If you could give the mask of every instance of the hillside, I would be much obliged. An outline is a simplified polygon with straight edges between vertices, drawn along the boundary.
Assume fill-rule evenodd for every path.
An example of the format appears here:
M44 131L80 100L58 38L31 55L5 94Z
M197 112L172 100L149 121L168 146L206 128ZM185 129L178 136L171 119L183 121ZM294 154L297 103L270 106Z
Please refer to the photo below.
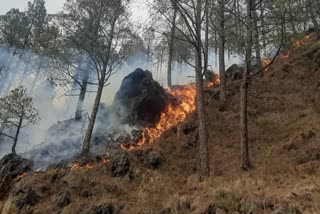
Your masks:
M222 213L320 213L320 71L320 41L313 35L307 38L294 43L288 55L281 55L265 73L263 78L256 77L250 82L249 103L249 132L250 154L254 168L248 172L242 172L240 168L239 115L239 93L237 87L230 87L226 112L218 112L214 94L218 91L218 85L206 89L206 112L209 131L209 151L211 162L211 177L199 183L197 175L197 152L196 135L194 126L196 119L194 113L189 115L185 122L176 127L171 128L151 145L145 145L138 149L130 151L124 151L125 155L120 156L116 166L112 163L116 160L110 160L103 157L97 158L97 163L91 165L63 167L55 167L44 172L36 172L17 178L11 190L0 199L0 210L4 213L115 213L153 213L158 214L183 213L197 213L201 214Z

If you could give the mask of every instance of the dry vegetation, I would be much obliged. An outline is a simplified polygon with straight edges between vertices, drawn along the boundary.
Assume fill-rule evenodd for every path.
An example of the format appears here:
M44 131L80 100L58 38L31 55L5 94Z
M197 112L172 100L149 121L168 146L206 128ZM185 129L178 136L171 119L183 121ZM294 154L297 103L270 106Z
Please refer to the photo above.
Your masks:
M223 113L217 111L216 101L209 95L218 89L212 88L207 92L206 107L206 112L209 130L209 149L211 157L211 170L212 174L209 179L199 183L196 172L197 166L197 149L193 141L195 133L183 134L176 134L178 129L174 128L162 136L157 143L148 147L160 152L165 160L159 169L155 170L148 169L132 158L132 172L124 178L114 178L107 171L105 165L92 169L81 169L74 171L62 169L26 177L16 184L15 188L30 185L40 196L39 202L32 207L23 207L20 213L84 213L93 207L110 203L123 213L250 213L320 213L320 94L320 43L313 38L300 47L293 49L288 59L282 58L278 59L266 73L263 79L256 78L252 80L250 88L249 107L250 155L255 168L245 173L240 170L239 115L239 98L237 93L229 99L227 111ZM71 196L71 203L62 209L55 204L55 197L68 191ZM12 206L10 198L5 201L0 202L0 210L4 209L2 213L18 213L17 209ZM186 123L194 123L195 119L192 114Z

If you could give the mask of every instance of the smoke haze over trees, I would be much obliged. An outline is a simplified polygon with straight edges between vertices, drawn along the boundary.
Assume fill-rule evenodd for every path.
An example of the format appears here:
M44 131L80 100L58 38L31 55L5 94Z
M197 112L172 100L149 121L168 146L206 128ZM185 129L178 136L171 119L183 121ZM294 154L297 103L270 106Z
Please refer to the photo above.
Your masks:
M16 9L10 9L0 17L0 96L5 97L15 88L23 86L33 99L33 103L41 118L40 125L27 128L20 133L28 143L18 145L17 152L25 152L34 146L43 143L47 131L53 124L74 118L82 123L81 127L88 127L78 135L83 143L83 152L88 153L95 128L96 121L101 103L111 104L123 78L139 67L150 70L154 78L164 87L172 87L192 82L197 82L197 106L199 121L200 160L201 164L200 171L202 176L208 176L209 161L206 152L207 133L203 103L203 76L211 72L220 75L219 110L224 112L227 99L227 69L233 64L241 64L244 69L241 86L242 96L241 107L241 143L243 151L244 168L249 168L249 157L247 137L246 98L252 75L257 76L255 72L262 74L263 64L261 59L274 57L279 47L284 54L292 38L308 30L319 31L319 2L310 0L294 1L221 0L213 1L196 0L188 1L173 0L159 1L143 1L143 8L150 10L149 14L139 15L139 1L116 1L68 0L58 12L48 14L46 2L42 0L34 0ZM1 155L6 153L6 143L1 138Z

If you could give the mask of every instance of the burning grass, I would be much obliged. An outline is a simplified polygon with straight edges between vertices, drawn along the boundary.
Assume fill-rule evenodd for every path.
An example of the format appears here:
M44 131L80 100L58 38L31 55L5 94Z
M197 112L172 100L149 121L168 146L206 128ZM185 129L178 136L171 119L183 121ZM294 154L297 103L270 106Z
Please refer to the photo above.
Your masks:
M121 144L121 147L125 150L131 151L142 146L146 144L152 144L165 132L171 128L186 120L186 119L191 113L195 111L196 107L196 84L189 84L182 86L177 86L171 89L166 89L167 94L174 98L175 102L174 103L170 103L162 113L159 121L154 127L150 128L145 128L142 132L142 137L139 142L135 145L127 145ZM211 87L214 85L220 84L220 79L218 75L214 82L208 82L206 87Z

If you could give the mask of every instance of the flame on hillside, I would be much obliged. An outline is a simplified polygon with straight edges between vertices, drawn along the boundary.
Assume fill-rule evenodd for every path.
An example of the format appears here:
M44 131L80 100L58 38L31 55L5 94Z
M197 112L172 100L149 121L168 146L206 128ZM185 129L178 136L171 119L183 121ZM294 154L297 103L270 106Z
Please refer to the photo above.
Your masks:
M72 171L82 169L92 169L106 164L110 162L110 160L106 158L102 158L100 161L96 162L89 162L83 165L79 164L81 163L76 162L72 163L71 169Z
M293 49L293 50L298 48L305 44L307 42L311 40L313 38L309 35L306 36L301 39L292 39ZM290 55L292 50L289 50L286 54L282 54L281 57L281 58L285 59L289 58Z
M177 99L177 104L169 104L166 109L166 110L162 112L161 117L159 121L154 128L145 128L143 131L143 136L141 140L135 145L129 145L129 146L121 144L122 149L130 151L140 147L145 144L150 144L154 143L156 139L157 139L166 131L180 123L186 120L188 115L195 111L196 107L196 85L193 83L171 89L166 89L166 92ZM206 87L210 87L214 85L220 84L220 79L218 75L214 82L210 82L206 84Z
M264 67L268 66L272 61L272 59L266 58L264 59L262 59L262 63Z
M18 181L28 176L28 173L26 172L24 172L22 173L14 179L16 180L17 181Z

